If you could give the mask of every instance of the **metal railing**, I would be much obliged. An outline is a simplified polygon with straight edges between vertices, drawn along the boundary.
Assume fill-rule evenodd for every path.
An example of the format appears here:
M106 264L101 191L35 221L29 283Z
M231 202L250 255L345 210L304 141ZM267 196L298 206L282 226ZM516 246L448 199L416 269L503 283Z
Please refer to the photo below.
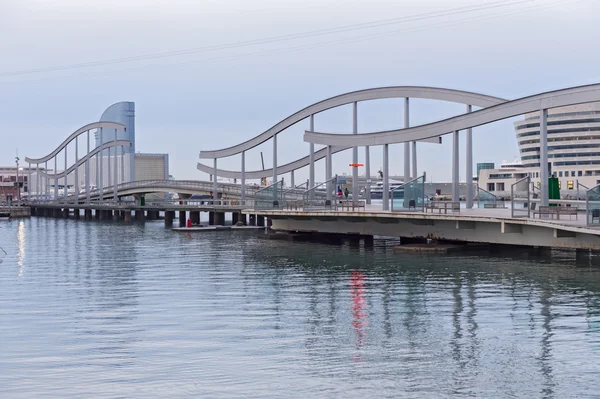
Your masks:
M336 184L338 179L336 174L336 176L307 190L303 194L303 210L337 210L337 201L334 199L336 194L335 193Z
M259 190L254 193L254 210L267 210L280 209L283 205L283 179Z
M425 195L425 184L426 176L425 174L402 184L390 191L391 207L391 211L394 212L411 211L411 210L424 212L427 201L427 197Z
M146 180L144 181L135 181L122 183L117 185L117 193L120 195L128 190L133 191L137 189L152 188L166 188L171 189L175 192L179 189L201 192L213 192L213 182L181 180ZM43 200L31 198L31 202L38 203L49 201L55 203L72 203L83 200L87 201L88 194L86 191L82 191L77 194L71 193L65 197L61 191L57 200L52 198ZM241 196L241 185L232 183L218 183L218 191L224 195L237 196ZM98 188L89 191L90 202L101 198L113 197L114 193L114 186L103 187L101 192ZM255 185L245 185L246 196L252 196L257 192L261 190L261 186Z
M586 191L586 225L589 227L595 227L600 226L600 185L598 185Z
M577 189L576 187L577 195L577 200L584 198L584 195L580 195L580 187L584 189L583 193L585 194L585 198L587 198L587 191L589 191L591 189L578 181L580 180L577 180Z
M487 204L491 204L493 208L497 207L498 201L497 196L486 190L481 188L482 187L477 186L477 207L480 208L485 208L486 203Z
M531 180L529 176L526 176L511 185L511 217L516 218L527 217L528 219L531 215L531 211L533 207L530 196L531 188Z

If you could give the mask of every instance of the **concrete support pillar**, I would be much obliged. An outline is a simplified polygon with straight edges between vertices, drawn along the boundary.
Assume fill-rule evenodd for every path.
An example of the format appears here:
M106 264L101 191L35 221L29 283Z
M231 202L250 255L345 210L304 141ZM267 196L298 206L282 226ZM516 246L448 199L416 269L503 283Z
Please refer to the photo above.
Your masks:
M386 211L390 210L389 205L389 145L384 143L383 150L383 190L382 194L383 204L383 210Z
M411 176L413 179L417 177L418 177L417 164L417 143L418 142L415 141L411 142L412 153L411 157L412 163L412 171Z
M277 135L276 133L273 137L273 179L272 184L273 184L277 183L278 179L277 162ZM275 190L273 190L274 194L277 195Z
M193 225L199 225L200 223L200 212L198 211L190 211L190 219Z
M256 226L257 221L256 219L256 215L252 214L250 214L249 217L249 225L252 226Z
M367 204L371 204L371 195L370 191L371 187L371 180L370 159L370 147L366 145L365 150L365 165L366 185L365 194L366 202Z
M179 227L185 227L186 225L186 211L184 210L180 210L179 213Z
M69 210L68 208L64 208L63 211L63 216L64 218L68 218L69 216Z
M460 198L459 191L459 131L455 131L453 134L453 141L452 164L452 201L459 201L459 196Z
M144 210L136 210L135 213L135 219L138 221L145 221L145 214Z
M92 210L90 209L85 209L84 214L85 220L91 220L92 218Z
M100 218L100 212L101 214L100 210L96 209L94 209L94 219L99 220Z
M327 148L326 157L326 180L329 182L332 178L332 146L328 144ZM327 184L326 187L327 190L326 197L327 200L331 201L332 192L329 188L329 184Z
M473 208L473 199L474 195L473 184L473 163L472 159L473 155L472 144L472 129L468 128L466 134L466 194L466 208L469 209ZM467 104L467 113L472 112L472 106Z
M314 187L315 183L315 170L314 147L314 143L309 143L309 188L310 188ZM310 131L314 131L314 115L310 115Z
M47 174L48 172L48 163L46 160L45 165L45 174L46 172L45 179L45 198L43 199L48 200L49 198L49 178Z
M407 182L411 180L410 165L410 142L404 142L404 181ZM409 128L409 98L405 98L404 109L404 127L405 129Z
M57 201L58 199L58 178L56 177L57 169L57 156L55 156L54 159L54 172L55 176L54 181L54 200Z
M59 208L54 208L53 211L53 217L58 218L60 218L62 215L61 209Z
M548 156L547 123L548 110L543 108L540 112L540 197L540 206L549 206L548 178Z
M213 190L212 197L213 201L216 201L218 197L217 192L217 158L214 159L213 176Z
M124 213L124 221L129 222L131 222L133 218L132 219L132 214L130 210L123 211Z
M89 203L90 201L90 173L89 162L89 158L88 158L85 163L85 182L86 198L86 202ZM87 154L91 153L90 152L90 132L88 129L87 134Z
M359 191L359 178L358 167L354 166L352 168L352 200L357 202ZM358 134L358 115L357 102L353 102L353 134L356 135ZM352 160L353 164L358 164L358 147L352 147Z
M100 158L99 159L99 183L97 187L98 187L100 196L99 199L102 200L103 198L103 189L104 185L103 176L103 152L105 151L100 151L98 154ZM102 146L104 142L103 139L103 128L100 128L100 146Z
M114 168L113 174L114 172L113 185L113 201L117 202L118 200L117 190L118 182L118 160L116 143L117 141L117 129L115 129L114 136L114 145L115 143L114 152L114 165L113 170Z
M64 151L64 196L63 201L65 202L67 201L68 193L68 183L67 176L68 178L67 171L68 167L67 160L67 146L65 146Z
M256 225L262 227L266 226L265 225L265 217L261 215L256 215Z
M215 215L215 224L218 225L225 225L225 213L223 212L216 212Z
M173 224L173 221L175 217L175 211L165 211L165 219L164 217L165 225L168 226L169 226Z
M294 171L293 169L290 173L290 184L293 189L295 186Z
M79 175L78 170L79 172L78 159L78 137L79 136L75 137L75 160L74 181L74 193L75 203L78 203L79 197Z
M114 221L118 221L120 218L120 212L122 211L118 210L114 210L113 212L112 210L112 218Z
M73 210L74 214L74 218L78 220L80 219L80 209L76 208Z
M241 155L241 200L242 204L245 204L246 196L246 187L245 166L245 151L243 151Z

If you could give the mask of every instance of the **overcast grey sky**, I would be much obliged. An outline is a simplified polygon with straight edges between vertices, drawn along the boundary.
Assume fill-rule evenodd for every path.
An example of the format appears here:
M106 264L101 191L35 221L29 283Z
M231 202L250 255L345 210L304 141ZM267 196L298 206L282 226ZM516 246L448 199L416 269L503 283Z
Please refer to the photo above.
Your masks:
M21 158L46 155L79 126L98 120L105 108L119 100L136 102L136 147L141 152L169 152L171 173L179 179L202 179L207 177L196 170L199 151L226 147L255 136L304 106L344 92L380 86L403 85L436 86L474 91L511 99L552 89L600 82L598 51L600 4L599 0L401 0L172 0L168 1L148 0L0 0L0 119L2 123L1 165L12 165L17 147ZM307 32L374 21L411 16L478 5L485 9L436 17L427 16L411 22L398 22L372 28L247 46L109 64L97 63L105 60L205 47ZM512 121L503 121L474 130L474 162L513 160L518 154ZM386 100L359 104L359 132L369 132L402 125L402 100ZM450 136L442 145L419 144L419 169L435 180L450 180ZM412 104L411 124L420 124L464 112L464 106L416 99ZM280 165L308 154L308 146L301 137L308 124L303 122L279 135ZM316 130L348 133L352 131L351 105L316 116ZM264 152L266 167L271 167L272 143L268 142L247 153L247 170L260 169L260 151ZM391 173L402 173L402 145L391 146ZM334 156L334 172L349 173L350 152ZM93 66L30 73L13 73L88 62ZM239 170L239 156L219 161L219 167ZM373 172L381 166L381 148L372 149ZM324 178L324 163L318 164L317 179ZM297 181L308 176L304 170L297 174ZM461 161L461 179L466 175Z

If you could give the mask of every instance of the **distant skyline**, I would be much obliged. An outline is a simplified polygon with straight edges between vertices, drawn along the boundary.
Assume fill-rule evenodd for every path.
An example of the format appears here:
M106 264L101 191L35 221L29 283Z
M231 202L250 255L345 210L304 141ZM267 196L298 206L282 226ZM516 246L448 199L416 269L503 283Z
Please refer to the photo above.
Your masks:
M593 51L599 30L594 17L600 14L600 3L594 0L430 1L425 0L345 2L343 7L331 0L259 0L169 1L78 1L6 0L0 3L0 31L3 62L0 68L0 115L3 130L0 165L14 165L15 150L19 148L19 157L46 155L79 126L98 120L105 108L118 101L133 101L136 105L136 145L138 152L169 152L171 174L180 179L206 179L196 168L199 151L222 148L250 139L306 105L349 91L381 86L412 85L434 86L472 91L510 99L563 87L600 82L599 55ZM474 163L511 161L519 156L512 119L474 129ZM402 126L402 100L359 103L359 132L369 132ZM443 145L419 144L419 171L427 170L428 179L450 180L451 138L445 135ZM463 113L465 106L414 99L411 104L411 126ZM302 132L309 127L306 120L278 135L280 165L308 154L308 143L303 143ZM352 129L351 105L316 115L316 130L347 133ZM266 169L271 167L272 142L268 142L247 153L247 170L261 169L260 152L264 153ZM402 145L394 145L390 152L390 172L403 174ZM334 156L334 172L349 174L350 151ZM372 174L381 166L381 148L371 148ZM239 157L219 160L219 168L239 170ZM324 178L324 163L317 168L317 181ZM308 170L296 172L296 181L307 178ZM461 161L461 180L467 176ZM333 33L335 27L347 27ZM254 40L259 43L239 44Z

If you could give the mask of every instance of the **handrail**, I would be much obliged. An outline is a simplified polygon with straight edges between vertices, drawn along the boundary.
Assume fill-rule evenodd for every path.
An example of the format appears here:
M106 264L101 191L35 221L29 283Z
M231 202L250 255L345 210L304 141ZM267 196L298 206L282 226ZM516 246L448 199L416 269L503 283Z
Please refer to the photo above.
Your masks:
M497 201L497 196L486 190L477 185L477 204L478 208L480 207L480 203L481 201L479 192L482 191L487 194L491 196L493 199L493 204L495 205Z
M421 197L423 200L421 206L422 210L424 210L425 202L425 192L424 194L425 189L426 173L422 173L424 174L406 182L404 182L394 189L390 191L391 195L389 199L391 202L391 209L394 213L394 194L396 191L403 190L404 192L404 201L407 201L406 194L406 187L413 184L422 184L421 191ZM415 201L415 212L417 208L417 201ZM405 203L403 210L407 208ZM410 204L409 202L408 207L410 211ZM420 180L423 182L418 182ZM413 198L409 199L409 201Z
M523 212L515 208L518 201L523 202L526 209L527 209L526 214L527 219L531 216L530 184L531 179L530 176L526 176L520 179L511 185L511 217L515 218L519 217L523 217L526 215L517 215L517 212ZM525 181L527 181L526 188L527 193L525 197L516 199L514 195L516 186Z

